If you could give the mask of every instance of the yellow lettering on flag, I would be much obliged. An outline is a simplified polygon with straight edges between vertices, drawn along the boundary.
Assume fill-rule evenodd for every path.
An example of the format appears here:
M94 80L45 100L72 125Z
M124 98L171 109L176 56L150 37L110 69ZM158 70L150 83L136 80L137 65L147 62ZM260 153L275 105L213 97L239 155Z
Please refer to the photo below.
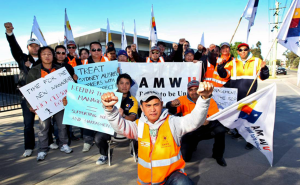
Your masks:
M300 8L296 8L294 13L293 18L300 18Z
M111 42L112 41L111 34L112 33L108 33L108 41Z

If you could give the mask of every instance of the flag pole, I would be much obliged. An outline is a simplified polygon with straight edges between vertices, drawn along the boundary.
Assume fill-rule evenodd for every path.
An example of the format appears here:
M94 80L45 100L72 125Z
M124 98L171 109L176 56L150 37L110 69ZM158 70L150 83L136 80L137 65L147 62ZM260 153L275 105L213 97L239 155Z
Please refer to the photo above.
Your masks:
M151 55L151 52L150 54L151 50L152 40L150 40L149 47L149 59Z
M229 44L231 44L232 41L235 35L238 28L241 22L242 18L242 16L239 20L238 24L232 37Z
M246 96L248 96L253 86L259 75L261 71L261 67L257 74L255 79L253 81L248 91ZM274 44L277 40L277 38L275 38L272 44L268 53L266 57L267 58L270 53L271 50Z

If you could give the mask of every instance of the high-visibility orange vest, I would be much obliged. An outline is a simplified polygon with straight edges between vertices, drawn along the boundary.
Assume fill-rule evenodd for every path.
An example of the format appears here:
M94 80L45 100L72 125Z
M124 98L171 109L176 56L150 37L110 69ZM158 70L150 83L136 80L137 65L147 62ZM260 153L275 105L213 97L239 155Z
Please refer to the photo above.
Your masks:
M41 76L43 79L46 75L50 74L42 69L41 70ZM50 71L51 74L53 72L57 69L54 68L53 67Z
M166 120L162 124L158 130L157 137L154 147L151 141L149 129L149 125L138 120L135 121L138 125L138 129L143 133L142 138L138 137L138 178L137 183L141 185L160 184L164 184L171 173L175 171L179 171L184 173L185 162L182 157L180 150L181 147L177 145L173 137L169 124L169 115Z
M69 64L73 67L77 66L76 59L74 56L72 60L68 57L67 56L68 60L68 64Z
M244 65L242 61L238 60L235 61L235 60L231 62L226 64L224 68L226 69L231 76L232 81L233 80L246 79L255 79L257 74L260 69L260 67L262 60L258 58L254 57L251 57Z
M100 62L103 62L110 61L107 57L103 56L102 55Z
M221 78L218 73L217 70L218 63L217 65L216 63L216 66L211 65L207 60L207 70L204 77L204 81L212 83L214 86L215 87L223 87L229 79L230 78Z
M162 63L165 62L163 58L164 57L159 57L158 63ZM151 57L147 57L146 59L146 63L153 63L151 59L149 58Z

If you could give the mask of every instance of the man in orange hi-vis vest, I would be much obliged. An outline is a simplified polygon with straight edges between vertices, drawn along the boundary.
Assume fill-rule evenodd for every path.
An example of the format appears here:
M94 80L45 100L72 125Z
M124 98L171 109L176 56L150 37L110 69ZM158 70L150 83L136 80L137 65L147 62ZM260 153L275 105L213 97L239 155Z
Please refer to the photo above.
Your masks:
M116 132L123 135L128 138L138 140L138 176L137 183L141 185L160 184L170 185L179 184L183 184L187 185L194 184L187 176L184 172L185 162L182 157L180 150L181 145L180 141L182 136L200 127L205 121L213 89L213 85L210 83L204 82L199 85L197 92L201 97L197 101L195 107L191 113L183 117L170 116L167 110L163 110L163 104L161 96L157 91L150 90L143 93L140 99L142 113L141 118L135 121L130 121L123 119L118 110L114 105L118 102L118 99L113 92L109 92L102 95L102 102L105 109L106 117L115 131Z

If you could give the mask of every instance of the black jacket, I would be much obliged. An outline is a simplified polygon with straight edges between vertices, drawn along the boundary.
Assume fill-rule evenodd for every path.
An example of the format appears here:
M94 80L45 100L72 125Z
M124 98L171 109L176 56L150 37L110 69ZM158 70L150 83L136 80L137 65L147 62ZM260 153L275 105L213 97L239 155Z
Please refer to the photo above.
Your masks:
M203 55L202 51L201 53L198 51L197 51L194 56L194 60L198 60L199 61Z
M183 51L183 44L178 44L178 48L173 59L174 59L174 62L183 62L183 53L182 55Z
M65 58L64 62L62 63L58 63L56 57L53 62L53 64L57 65L55 66L65 67L69 73L72 78L73 78L74 72L74 68L69 64L68 63L68 58ZM76 61L77 63L77 60Z
M18 64L20 72L19 76L18 85L17 87L19 88L25 85L26 83L26 78L30 69L29 67L25 66L26 61L28 61L28 60L33 64L32 67L33 67L41 63L39 59L35 62L34 58L30 55L25 54L20 47L14 35L14 34L10 36L6 34L6 37L11 49L11 52L13 57Z

